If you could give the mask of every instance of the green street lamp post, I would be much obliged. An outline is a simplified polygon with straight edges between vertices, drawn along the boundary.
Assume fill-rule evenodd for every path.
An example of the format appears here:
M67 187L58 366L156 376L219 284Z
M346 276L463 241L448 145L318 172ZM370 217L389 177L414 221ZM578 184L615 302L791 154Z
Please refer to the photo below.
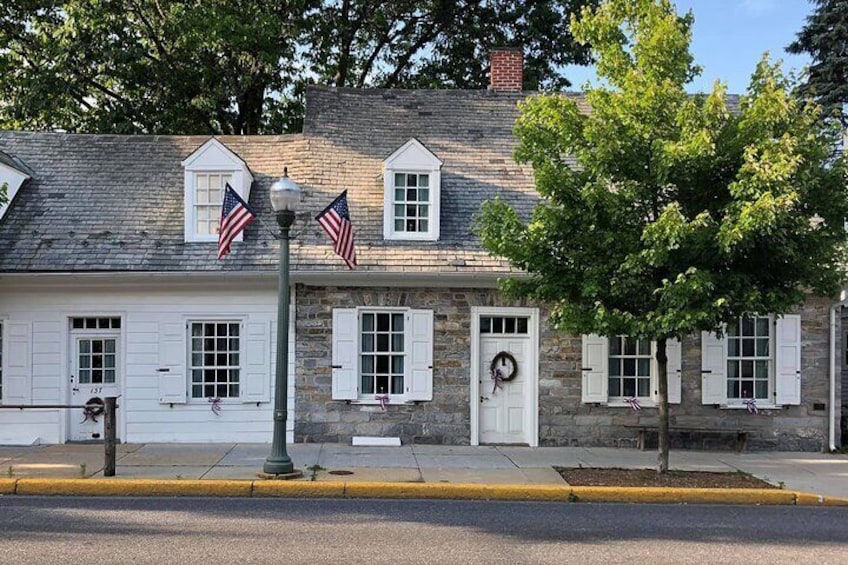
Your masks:
M270 197L280 230L280 262L278 296L275 386L274 423L271 455L264 462L263 472L267 474L281 475L294 473L294 465L286 450L286 435L288 376L288 351L290 306L289 273L289 249L290 229L295 219L295 211L301 199L301 188L287 177L287 169L284 169L283 177L273 183L270 190Z

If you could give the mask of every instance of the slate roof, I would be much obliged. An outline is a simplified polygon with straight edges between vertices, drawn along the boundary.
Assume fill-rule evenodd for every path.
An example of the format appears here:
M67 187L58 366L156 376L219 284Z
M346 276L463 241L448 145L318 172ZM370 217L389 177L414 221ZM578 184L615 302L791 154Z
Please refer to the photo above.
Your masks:
M0 152L28 164L32 178L19 192L0 223L0 272L231 271L277 271L278 245L269 232L277 229L268 198L269 187L287 165L290 177L304 189L304 201L293 230L291 269L302 272L347 271L313 217L346 188L357 242L358 271L401 273L498 273L510 271L506 263L487 254L470 231L472 219L483 201L498 195L528 217L537 198L530 168L516 164L512 156L515 140L512 134L518 101L533 93L451 90L379 90L312 87L307 90L307 112L303 134L279 136L222 136L217 138L246 162L255 178L249 201L262 220L247 227L244 243L234 243L232 253L218 262L215 243L184 243L184 171L179 163L207 141L209 136L132 136L18 132L0 132ZM441 234L438 242L383 241L383 160L414 136L443 161L441 192ZM572 94L584 110L588 110L581 95Z

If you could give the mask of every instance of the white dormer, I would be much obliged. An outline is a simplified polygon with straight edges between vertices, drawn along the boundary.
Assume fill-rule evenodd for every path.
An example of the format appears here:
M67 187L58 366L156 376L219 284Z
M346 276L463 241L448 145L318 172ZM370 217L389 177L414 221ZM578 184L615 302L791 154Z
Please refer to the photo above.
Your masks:
M246 163L217 139L211 138L196 150L180 164L184 167L185 181L185 242L206 242L217 241L224 187L228 184L247 202L249 198L253 177ZM234 241L242 241L241 232Z
M440 170L443 163L419 141L413 138L408 141L384 161L384 240L413 240L438 241L440 231Z
M0 191L5 184L6 188L6 204L0 203L0 220L3 218L11 202L24 182L31 178L30 170L21 162L17 159L0 152Z

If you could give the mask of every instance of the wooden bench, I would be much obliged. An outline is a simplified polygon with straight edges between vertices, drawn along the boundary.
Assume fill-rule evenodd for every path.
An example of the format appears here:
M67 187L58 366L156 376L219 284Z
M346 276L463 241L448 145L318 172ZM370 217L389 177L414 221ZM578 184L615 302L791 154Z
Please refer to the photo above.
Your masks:
M702 427L679 425L669 425L669 433L676 432L696 432L720 434L735 434L735 442L737 452L741 452L745 450L747 439L747 431L742 429L735 428ZM639 431L637 446L640 450L645 451L645 437L647 432L659 432L659 424L625 424L624 428L635 429Z

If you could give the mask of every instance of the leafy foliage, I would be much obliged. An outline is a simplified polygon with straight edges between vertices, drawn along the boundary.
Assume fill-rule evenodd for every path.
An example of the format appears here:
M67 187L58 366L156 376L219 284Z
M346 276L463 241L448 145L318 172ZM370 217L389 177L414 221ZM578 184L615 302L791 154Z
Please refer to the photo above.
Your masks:
M697 72L688 49L693 15L677 16L669 0L610 0L594 11L586 9L572 27L578 39L592 44L598 59L598 73L605 81L586 91L592 113L581 114L573 97L557 93L527 99L515 128L519 141L517 160L532 164L541 201L528 223L502 200L486 203L478 224L484 246L530 274L506 283L507 291L554 304L553 320L560 329L605 335L624 334L656 340L681 336L700 330L720 331L723 323L747 312L785 313L802 302L806 288L831 295L843 280L846 206L845 163L829 159L839 132L825 124L820 109L791 96L791 85L766 58L758 65L746 95L737 100L719 82L708 96L688 96L683 88Z
M527 88L567 86L561 67L570 63L587 63L587 48L576 44L569 30L568 13L596 0L550 0L527 2L516 0L440 0L381 2L373 0L112 0L8 0L0 11L0 127L18 129L61 129L84 132L149 133L248 133L296 131L302 126L304 86L312 81L341 86L486 88L488 52L497 45L523 44L527 61Z
M816 99L833 115L837 116L844 126L848 126L848 117L844 109L848 103L848 0L813 0L816 9L807 19L806 24L798 34L796 40L787 47L788 52L797 54L808 53L812 59L806 82L802 87L803 93Z

